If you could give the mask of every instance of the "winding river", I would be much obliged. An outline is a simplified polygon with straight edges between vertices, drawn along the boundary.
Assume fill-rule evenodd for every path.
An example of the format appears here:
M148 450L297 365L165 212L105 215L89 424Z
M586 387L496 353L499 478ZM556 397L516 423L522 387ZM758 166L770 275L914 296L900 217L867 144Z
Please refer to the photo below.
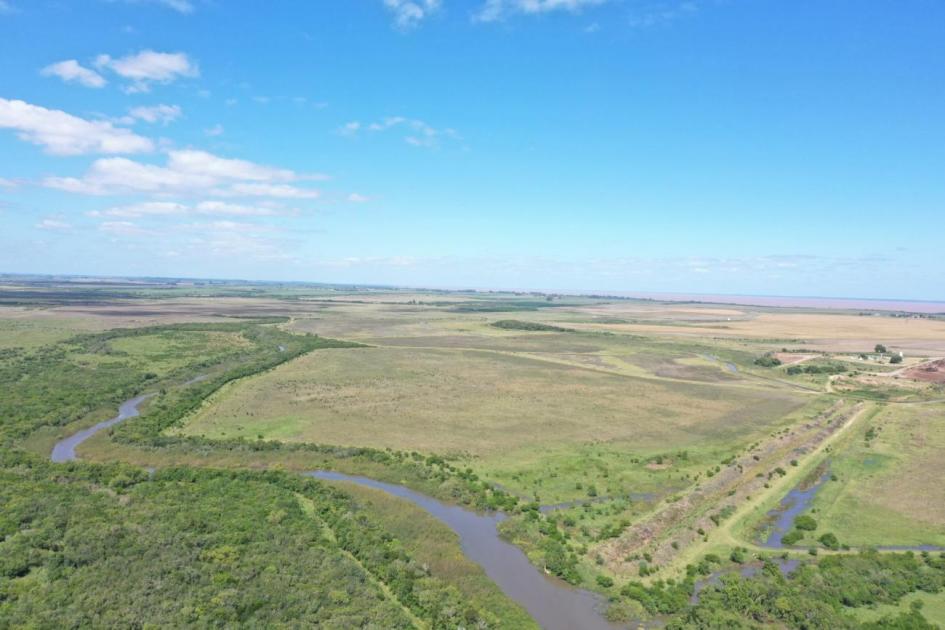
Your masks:
M454 505L446 504L403 486L377 481L373 479L327 471L315 471L304 474L320 479L333 481L342 480L381 490L417 505L445 524L459 536L462 549L469 558L479 564L504 593L525 608L542 627L551 630L594 629L611 630L618 627L607 622L600 613L604 605L603 598L590 592L574 588L539 571L519 548L500 538L496 526L507 517L503 513L479 514Z
M483 568L485 572L507 596L521 605L546 630L613 630L618 627L606 621L601 612L605 605L603 598L591 592L574 588L562 581L544 574L533 565L519 548L501 539L496 526L507 517L503 513L482 514L444 503L403 486L381 482L368 478L327 471L314 471L303 474L323 480L351 482L381 490L417 505L445 524L458 535L464 554ZM147 394L130 399L121 405L117 416L80 431L56 443L51 454L51 461L61 463L77 460L76 447L101 431L139 415L139 404L155 394Z
M120 405L118 415L113 418L96 424L80 431L56 443L51 454L51 461L58 463L73 461L78 459L75 452L76 447L101 431L128 419L139 415L138 405L155 394L145 394L126 401Z
M377 489L415 504L445 524L458 535L464 553L481 567L506 595L521 605L546 630L613 630L619 626L607 622L602 613L605 603L601 596L569 585L542 572L532 564L520 549L500 538L497 527L507 516L502 513L480 514L455 505L447 504L403 486L378 481L370 478L329 471L319 470L302 474L323 480L350 482ZM773 549L785 549L782 538L793 526L795 519L808 508L816 493L831 476L825 471L814 484L793 488L769 515L773 520L773 526L763 546ZM53 462L62 463L77 460L76 448L96 434L128 419L139 416L139 405L154 393L137 396L122 403L115 417L79 431L55 444L50 457ZM880 549L901 551L942 551L941 547L923 546L879 547ZM692 602L698 602L699 591L719 580L718 574L698 583ZM788 573L797 566L789 561L781 569ZM551 509L567 507L563 504L558 506L546 506ZM198 382L199 377L184 384ZM749 571L743 570L745 576L751 575Z

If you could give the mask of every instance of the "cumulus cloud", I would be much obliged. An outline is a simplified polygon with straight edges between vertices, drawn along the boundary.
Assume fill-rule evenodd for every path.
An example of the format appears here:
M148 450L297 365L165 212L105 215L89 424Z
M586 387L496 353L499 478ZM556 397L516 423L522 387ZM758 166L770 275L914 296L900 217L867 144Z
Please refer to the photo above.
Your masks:
M351 193L347 196L347 200L352 203L364 203L369 202L370 198L364 195L357 193Z
M141 106L130 109L127 117L123 118L121 121L130 124L137 120L143 121L151 124L158 123L166 125L178 119L182 114L182 110L180 106L174 105L159 104L154 106Z
M0 98L0 128L14 129L21 140L43 146L46 152L54 155L109 154L128 154L152 151L154 146L151 140L135 134L127 129L116 127L108 121L91 121L77 117L60 110L54 110L27 103L21 100L11 100Z
M138 218L148 216L164 216L185 214L189 211L188 207L182 204L174 202L151 201L113 207L105 210L87 212L88 216L99 217Z
M108 0L114 2L120 1L126 4L151 4L160 5L183 14L188 14L194 12L194 4L189 0Z
M71 224L55 218L45 218L35 225L36 228L46 230L60 231L69 230L73 227Z
M144 50L138 53L115 59L106 54L100 55L96 58L95 65L98 69L107 69L132 82L125 90L130 93L148 92L152 83L168 84L180 78L199 76L199 67L184 53L167 53L150 50Z
M106 85L107 81L103 76L91 69L84 67L77 60L71 59L51 64L41 70L42 76L54 76L59 78L68 83L71 82L77 83L86 87L96 88L100 88Z
M352 137L356 136L361 132L382 132L397 128L404 131L403 140L413 146L431 148L437 146L442 138L459 139L459 135L454 129L448 128L438 129L421 120L408 118L400 116L393 116L371 123L363 123L359 121L350 121L337 130L341 135Z
M187 149L169 151L166 166L143 163L120 157L97 159L81 178L69 177L49 177L44 180L44 186L69 192L93 195L104 195L128 193L175 194L207 194L215 196L242 196L288 198L313 198L318 196L318 191L288 184L317 177L237 159L225 158L203 151Z
M243 205L211 200L191 205L168 201L148 201L88 212L88 216L98 218L121 218L126 219L150 217L160 217L190 215L204 215L249 217L276 216L283 213L274 208L263 206Z
M529 14L533 15L558 11L577 13L585 8L602 4L608 0L487 0L473 16L475 21L484 22L490 22L503 19L510 13Z
M99 225L99 230L116 237L143 236L154 235L154 231L145 229L134 223L129 221L105 221Z
M440 0L383 0L385 7L394 14L394 25L399 29L406 30L414 28L427 17L438 10L441 4Z
M213 193L220 196L243 196L266 197L286 199L312 199L320 196L320 192L316 190L300 188L295 186L270 184L237 183L227 188L214 190Z
M270 182L275 181L291 181L301 178L291 170L261 165L249 161L238 159L223 158L205 151L195 150L178 150L169 152L168 166L172 170L185 173L197 173L219 178Z
M654 4L637 8L630 16L630 25L635 28L646 28L664 24L692 16L697 13L699 7L695 1L684 1L682 2L666 2Z

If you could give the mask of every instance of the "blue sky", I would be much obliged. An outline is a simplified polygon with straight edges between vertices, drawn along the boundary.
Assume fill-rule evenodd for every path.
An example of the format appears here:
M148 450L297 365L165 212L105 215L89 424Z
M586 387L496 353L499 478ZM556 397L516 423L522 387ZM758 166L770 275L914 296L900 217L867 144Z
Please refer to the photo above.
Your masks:
M563 290L649 291L945 299L945 4L936 0L800 2L753 0L376 0L295 2L234 0L0 0L0 272L209 277Z

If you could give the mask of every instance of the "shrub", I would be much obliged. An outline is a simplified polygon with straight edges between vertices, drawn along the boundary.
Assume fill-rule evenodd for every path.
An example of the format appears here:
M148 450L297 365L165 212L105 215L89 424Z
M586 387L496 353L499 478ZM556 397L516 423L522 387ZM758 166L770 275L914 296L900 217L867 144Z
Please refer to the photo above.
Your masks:
M819 537L819 542L827 548L832 550L836 550L840 548L840 544L836 536L832 533L828 532Z
M604 588L609 588L613 586L614 582L612 578L608 576L604 575L597 575L596 580L598 585Z
M770 355L766 355L755 359L754 364L763 367L776 367L781 365L781 361L775 357Z

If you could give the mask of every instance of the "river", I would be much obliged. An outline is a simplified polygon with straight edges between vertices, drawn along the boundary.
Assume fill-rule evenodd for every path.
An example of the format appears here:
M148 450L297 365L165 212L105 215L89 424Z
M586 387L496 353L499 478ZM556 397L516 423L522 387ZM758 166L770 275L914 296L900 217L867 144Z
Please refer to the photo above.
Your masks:
M318 479L334 481L341 480L375 488L404 499L420 507L445 524L458 535L464 553L481 567L506 595L521 605L546 630L613 630L619 627L606 621L601 613L606 604L600 595L575 588L560 580L544 574L533 565L519 548L501 539L496 526L507 517L502 513L480 514L457 506L444 503L408 488L367 478L326 471L313 471L304 474ZM121 422L139 415L138 405L154 394L146 394L131 399L121 404L118 415L80 431L56 443L51 454L52 462L62 463L76 460L76 447L98 433Z

